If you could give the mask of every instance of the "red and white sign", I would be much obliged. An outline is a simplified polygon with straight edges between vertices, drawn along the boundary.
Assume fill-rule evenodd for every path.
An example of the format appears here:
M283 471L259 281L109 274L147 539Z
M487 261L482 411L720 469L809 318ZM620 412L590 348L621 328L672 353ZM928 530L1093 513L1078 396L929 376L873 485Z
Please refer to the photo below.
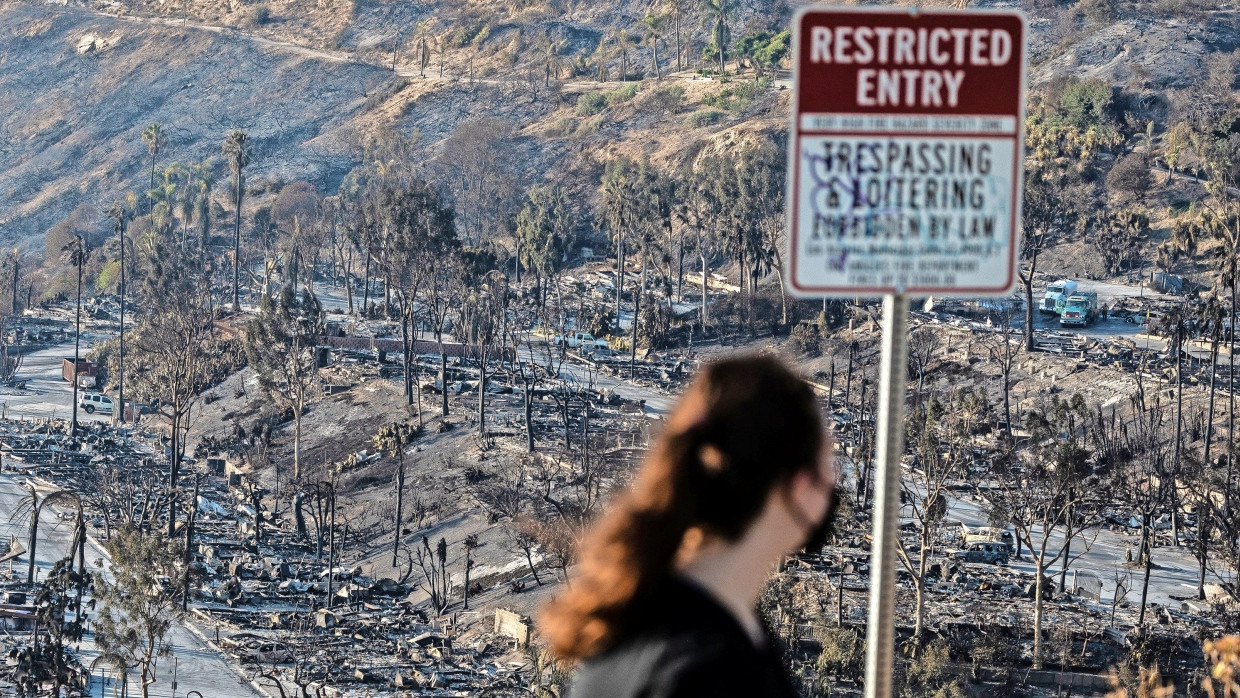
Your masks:
M895 293L973 297L1005 295L1015 286L1022 179L1026 25L1023 15L1014 11L904 11L810 8L799 13L795 21L794 109L790 147L788 290L802 296L850 296Z

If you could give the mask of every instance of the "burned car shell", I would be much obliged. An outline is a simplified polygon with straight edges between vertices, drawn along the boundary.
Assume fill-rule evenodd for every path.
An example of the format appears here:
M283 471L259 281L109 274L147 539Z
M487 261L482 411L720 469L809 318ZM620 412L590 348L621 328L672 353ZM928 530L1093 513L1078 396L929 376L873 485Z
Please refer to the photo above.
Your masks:
M953 558L962 562L1004 565L1008 564L1010 556L1010 549L1005 543L997 542L977 542L969 545L966 549L955 552Z

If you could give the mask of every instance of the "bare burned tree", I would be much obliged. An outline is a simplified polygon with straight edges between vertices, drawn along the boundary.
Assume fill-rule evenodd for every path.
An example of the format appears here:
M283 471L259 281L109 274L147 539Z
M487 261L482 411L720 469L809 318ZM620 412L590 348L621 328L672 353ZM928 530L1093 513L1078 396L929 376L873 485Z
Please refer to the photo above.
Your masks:
M395 483L395 514L392 559L392 566L396 567L401 542L403 521L403 508L405 492L405 448L417 435L417 428L408 424L394 423L380 430L374 437L373 441L376 447L386 452L397 460L397 469Z
M492 345L506 333L508 300L508 281L500 271L491 270L475 283L463 299L460 314L464 337L476 350L479 370L478 425L480 437L486 437L486 403L488 362L493 360L497 349Z
M911 506L913 520L918 530L916 550L910 550L899 537L898 557L913 578L916 591L915 636L920 637L925 615L925 602L929 560L947 511L949 482L961 474L967 434L963 432L934 395L928 401L915 407L909 419L907 430L916 440L916 460L914 465L901 480L906 500Z
M448 545L445 538L440 538L433 550L428 538L424 534L421 541L421 546L416 546L414 552L415 559L423 573L422 589L428 594L433 608L437 615L442 613L450 603L449 594L450 575L447 571L447 563Z
M465 569L463 589L463 608L468 610L469 606L470 586L470 579L473 567L475 562L473 558L473 551L483 545L480 541L477 534L468 534L463 541L463 546L465 550L464 565Z
M1091 528L1096 519L1090 509L1084 477L1088 455L1083 446L1086 409L1079 395L1066 402L1055 400L1047 411L1031 414L1029 427L1037 447L1024 452L1018 457L1015 453L998 454L993 458L986 477L992 486L978 489L978 494L996 510L1010 513L1015 534L1029 548L1034 566L1033 666L1042 666L1044 600L1048 568L1062 560L1066 566L1071 558L1071 541ZM1061 536L1064 542L1060 545L1053 545ZM1084 541L1087 550L1091 541Z
M910 377L917 378L916 394L921 395L927 370L940 346L940 339L934 328L927 326L922 326L913 330L910 334L908 342L908 360Z
M533 577L538 586L542 586L542 581L538 573L538 568L534 561L534 554L538 547L538 539L537 535L538 523L534 520L526 516L521 516L505 526L505 531L512 543L512 550L522 554Z
M517 177L513 169L514 125L504 119L485 117L461 123L443 144L436 166L445 175L460 215L460 227L463 238L473 244L481 243L487 236L509 228L518 199Z
M490 474L469 486L470 495L478 506L488 515L488 519L492 522L507 520L512 522L521 516L529 495L527 458L514 458L501 461Z
M523 422L527 452L534 453L536 448L533 415L536 392L541 388L546 372L533 360L535 348L531 339L526 334L524 342L519 334L512 332L509 336L509 344L514 356L512 364L512 374L521 386L523 414ZM525 353L532 359L527 361L521 355L523 345Z
M1034 351L1033 316L1035 309L1033 294L1033 285L1041 253L1052 243L1060 231L1069 229L1077 217L1072 207L1065 204L1063 193L1064 173L1055 165L1032 168L1025 176L1025 184L1022 245L1021 257L1025 267L1018 272L1025 299L1025 321L1024 338L1026 351Z
M301 450L302 422L310 397L318 392L318 367L315 349L320 336L324 334L325 324L321 306L310 288L305 288L299 299L292 284L285 286L277 301L265 296L261 299L258 316L247 325L245 351L265 393L274 400L278 407L292 410L294 423L293 478L295 485L301 481L302 473ZM295 491L294 514L298 535L306 536L306 527L302 505L302 491Z
M985 350L990 359L999 368L1003 400L1005 434L1009 441L1012 437L1011 393L1012 374L1020 349L1020 345L1013 336L1010 326L1012 317L1012 306L1005 305L1006 310L1000 312L999 328L983 340Z
M1144 567L1138 625L1142 626L1144 622L1154 543L1154 519L1168 502L1166 474L1171 457L1172 445L1167 430L1165 409L1156 393L1154 404L1144 408L1135 400L1124 438L1124 451L1129 455L1116 471L1117 489L1140 523L1140 540L1136 562Z
M124 366L126 383L137 398L158 406L156 412L165 419L169 427L171 452L169 460L168 491L175 494L178 490L184 436L190 426L188 414L216 373L222 350L212 330L212 317L208 307L208 293L197 285L190 263L157 246L149 261L152 268L144 286L144 296L157 300L132 332L132 351ZM176 517L176 496L168 501L168 535L174 535Z

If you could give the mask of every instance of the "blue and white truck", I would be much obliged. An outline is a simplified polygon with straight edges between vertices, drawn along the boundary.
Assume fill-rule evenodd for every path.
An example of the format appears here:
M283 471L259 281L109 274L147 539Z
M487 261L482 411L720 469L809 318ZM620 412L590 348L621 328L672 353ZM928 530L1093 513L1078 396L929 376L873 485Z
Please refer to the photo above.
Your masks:
M1060 315L1062 312L1066 299L1077 291L1078 283L1073 280L1061 280L1049 283L1039 306L1040 313Z

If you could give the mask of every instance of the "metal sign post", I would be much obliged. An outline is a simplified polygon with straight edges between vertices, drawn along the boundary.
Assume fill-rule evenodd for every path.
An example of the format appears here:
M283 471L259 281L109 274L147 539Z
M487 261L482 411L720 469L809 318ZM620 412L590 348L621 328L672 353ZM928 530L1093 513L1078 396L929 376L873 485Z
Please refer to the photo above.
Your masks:
M908 297L902 293L885 295L883 306L883 337L876 439L876 468L871 556L871 593L867 629L865 689L868 698L890 696L893 666L894 594L897 558L895 551L899 526L898 515L900 503L900 458L903 452L904 438L903 420L907 358L907 333Z
M893 672L895 573L907 355L909 298L919 296L1006 296L1015 285L1022 182L1026 24L1016 11L932 12L928 11L805 8L794 19L794 101L789 152L789 219L785 277L789 292L802 297L884 297L883 344L876 433L875 492L865 687L867 698L889 698Z

